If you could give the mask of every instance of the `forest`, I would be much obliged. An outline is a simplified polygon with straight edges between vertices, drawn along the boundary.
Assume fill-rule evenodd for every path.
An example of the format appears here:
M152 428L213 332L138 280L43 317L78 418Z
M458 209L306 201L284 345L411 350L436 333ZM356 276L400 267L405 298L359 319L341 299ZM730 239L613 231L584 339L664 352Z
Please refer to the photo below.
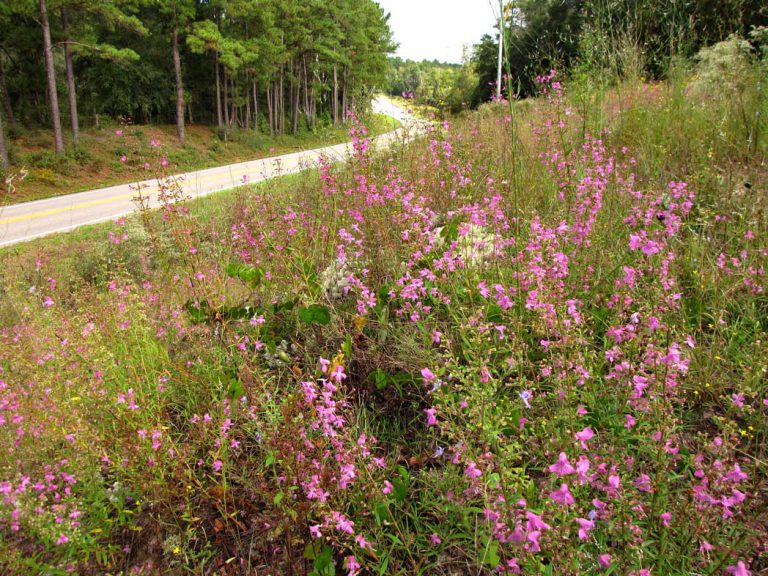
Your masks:
M64 129L68 127L72 146L77 146L81 124L97 124L101 116L138 124L176 123L178 139L184 142L186 124L193 122L215 125L221 133L236 128L261 130L271 134L294 133L318 125L337 125L346 121L347 114L358 104L365 104L371 91L384 79L387 69L386 55L394 49L385 12L373 0L329 0L310 2L295 0L107 0L96 2L84 0L12 0L0 3L0 95L4 119L0 117L0 149L5 167L9 161L2 123L12 135L29 126L50 126L57 154L65 150Z
M758 0L514 0L491 1L504 28L503 70L504 74L503 90L519 98L535 95L537 91L536 76L554 67L564 74L588 76L596 70L612 69L613 77L625 77L633 74L650 79L665 79L672 59L692 59L701 48L726 39L733 34L747 37L753 29L768 24L768 5ZM419 103L453 113L480 106L496 94L499 46L499 23L494 30L485 35L474 45L465 47L463 63L417 62L391 57L387 82L387 92L395 96L405 94ZM629 62L623 56L640 53L644 56Z

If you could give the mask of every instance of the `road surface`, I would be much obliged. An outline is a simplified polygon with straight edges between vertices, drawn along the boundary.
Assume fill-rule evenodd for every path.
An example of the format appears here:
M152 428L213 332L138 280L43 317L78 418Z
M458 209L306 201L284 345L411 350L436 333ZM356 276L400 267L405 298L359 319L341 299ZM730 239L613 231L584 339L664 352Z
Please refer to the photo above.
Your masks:
M0 207L0 247L22 242L60 232L67 232L81 226L111 220L131 213L139 209L133 199L137 196L137 186L141 187L142 195L149 199L149 207L156 207L160 204L157 198L158 187L156 178L137 183L120 185L62 196ZM183 174L183 191L189 198L198 198L216 192L241 186L246 182L253 183L315 167L321 156L342 160L346 159L352 150L350 142L338 145L212 168ZM373 139L376 147L384 147L402 138L405 132L413 133L418 127L418 121L385 97L378 97L373 102L374 111L394 117L402 123L403 127Z

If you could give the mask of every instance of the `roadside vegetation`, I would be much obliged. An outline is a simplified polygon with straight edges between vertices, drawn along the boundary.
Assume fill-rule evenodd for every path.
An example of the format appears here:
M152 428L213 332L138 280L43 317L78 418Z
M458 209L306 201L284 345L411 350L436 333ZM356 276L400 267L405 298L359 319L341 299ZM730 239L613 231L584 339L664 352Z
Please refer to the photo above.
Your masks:
M354 157L345 165L322 163L316 171L187 204L173 177L161 179L168 203L156 212L3 251L0 299L0 450L10 456L0 463L0 565L2 573L263 574L524 574L755 575L768 569L768 390L768 219L766 63L742 40L734 38L669 67L665 83L605 72L539 73L536 99L494 102L462 117L435 124L425 138L375 153L360 125L353 125Z
M0 202L7 204L94 189L110 185L137 182L155 177L154 167L161 162L166 162L169 170L179 173L322 147L349 141L349 127L329 125L292 134L270 136L268 132L236 130L221 134L209 126L187 125L185 145L178 143L175 126L127 125L111 122L106 126L81 131L79 145L62 155L57 155L50 150L52 136L48 131L34 130L15 138L14 166L7 173L15 176L10 182L0 182ZM399 122L381 114L366 113L363 120L373 136L397 129Z
M0 3L0 201L7 202L8 190L13 189L24 199L64 193L139 176L143 163L129 149L162 140L180 169L208 166L274 150L294 150L335 140L349 131L345 124L351 111L361 118L368 112L372 94L386 77L388 53L394 50L387 15L374 0L328 0L312 3L296 0L101 0L95 3L78 0L8 0ZM109 136L118 129L133 137L117 142Z

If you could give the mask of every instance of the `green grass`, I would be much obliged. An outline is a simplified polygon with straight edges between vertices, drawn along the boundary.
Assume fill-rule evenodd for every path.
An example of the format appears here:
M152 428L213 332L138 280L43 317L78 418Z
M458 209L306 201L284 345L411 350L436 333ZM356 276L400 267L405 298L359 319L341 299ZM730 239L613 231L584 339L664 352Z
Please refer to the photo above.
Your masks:
M718 575L741 561L755 574L764 569L763 493L767 482L766 424L768 209L763 191L768 182L766 137L744 151L745 134L728 99L687 94L688 78L668 84L626 84L612 88L567 84L565 98L488 106L423 139L322 171L309 171L32 242L0 250L0 381L21 429L0 427L0 447L13 457L0 465L0 481L35 483L53 465L78 479L62 505L82 511L80 527L55 520L59 510L46 490L36 513L27 492L0 503L0 568L10 574L55 573L71 561L80 572L198 573L234 565L243 571L317 575L342 573L350 555L372 574L493 574L502 562L517 562L523 574L612 574ZM573 466L588 460L585 477L551 470L561 452ZM339 513L354 521L353 533L371 544L371 552L340 527ZM552 497L564 483L575 502L563 506ZM671 182L685 181L695 196L692 206ZM594 220L584 198L600 189ZM16 501L20 510L20 531L8 528ZM693 498L701 489L715 498L711 506ZM583 538L578 520L596 520ZM497 256L490 255L487 242L501 240Z

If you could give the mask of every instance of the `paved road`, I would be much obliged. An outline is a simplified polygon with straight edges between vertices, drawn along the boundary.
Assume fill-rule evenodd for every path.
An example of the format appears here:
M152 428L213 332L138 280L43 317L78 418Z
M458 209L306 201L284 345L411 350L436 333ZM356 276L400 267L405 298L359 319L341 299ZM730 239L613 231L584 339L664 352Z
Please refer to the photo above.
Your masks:
M155 179L138 183L121 185L19 204L0 207L0 246L5 246L60 232L67 232L81 226L109 220L128 214L138 209L135 203L137 184L141 187L143 195L149 199L149 205L156 208L159 204L157 197L158 187ZM183 174L183 188L186 195L192 198L198 198L216 192L241 186L245 181L252 183L314 167L322 155L341 160L349 156L352 144L346 143L312 150L234 164ZM376 147L384 147L403 137L404 132L418 130L417 121L411 116L386 98L380 97L373 101L373 110L393 117L403 122L403 127L373 139Z

